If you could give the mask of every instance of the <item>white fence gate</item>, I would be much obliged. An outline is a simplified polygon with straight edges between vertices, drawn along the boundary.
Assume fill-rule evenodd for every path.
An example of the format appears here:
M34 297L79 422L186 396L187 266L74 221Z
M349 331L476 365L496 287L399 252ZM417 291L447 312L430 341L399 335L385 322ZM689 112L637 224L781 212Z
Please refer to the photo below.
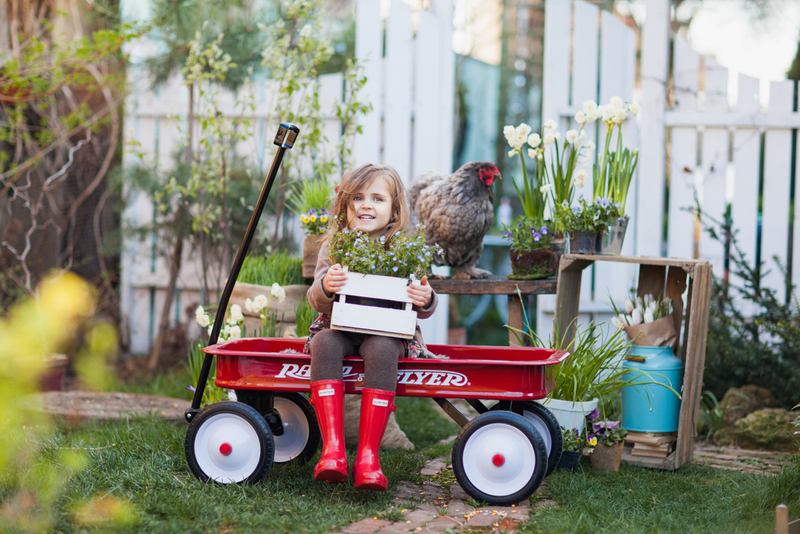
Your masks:
M387 19L376 0L357 0L357 58L365 65L368 82L364 91L374 110L362 121L364 133L358 137L354 149L355 163L378 162L394 165L408 184L412 177L426 170L451 170L454 79L454 55L452 47L452 1L432 0L429 9L413 13L408 4L395 0L390 3ZM147 161L167 171L173 153L184 141L189 90L176 79L157 91L151 91L141 61L150 51L146 42L129 51L135 63L129 67L129 81L133 90L126 102L127 127L124 136L126 146L137 142ZM129 235L124 242L121 261L121 311L127 325L126 333L131 353L140 354L149 351L154 339L165 300L169 269L167 260L156 252L155 235L143 241ZM249 146L238 146L236 152L256 158L253 162L266 172L274 150L271 142L278 124L269 111L270 83L266 82L252 88L257 106L250 118L256 134ZM176 297L170 310L171 324L186 323L197 333L192 310L200 300L200 261L190 250L185 249ZM437 314L421 324L428 343L446 343L447 299L443 298ZM153 200L140 195L134 199L124 214L126 221L135 224L154 220ZM333 101L342 99L342 75L337 74L320 77L323 110L333 110ZM331 148L339 141L341 127L334 114L325 115L324 130ZM245 96L227 93L221 99L224 113L234 115L236 100ZM144 2L127 4L126 12L146 16L148 10ZM126 156L126 164L134 164L133 156ZM228 272L222 272L222 284Z
M635 31L610 13L580 0L550 0L546 2L543 119L556 118L562 132L586 99L606 104L612 95L641 102L641 115L625 124L623 136L625 146L640 150L639 166L626 202L631 219L622 252L626 255L702 258L712 262L715 276L724 275L724 247L707 236L690 210L697 201L704 212L720 221L729 203L739 243L752 265L759 253L772 272L762 279L762 285L784 293L783 279L771 258L775 255L785 266L793 249L793 281L800 281L800 231L794 231L794 247L789 243L792 167L792 128L800 128L800 115L793 111L794 81L771 82L768 111L759 110L759 80L739 75L737 103L730 107L728 71L710 57L702 57L680 38L670 39L670 0L646 0L646 21L642 31L639 87L635 78L637 56ZM593 280L582 284L580 323L605 321L612 312L609 297L618 303L636 283L637 270L625 264L599 263L583 272ZM548 334L552 326L554 297L538 297L539 334ZM604 135L593 126L587 133L601 148ZM671 46L673 60L672 81L668 75ZM759 188L763 193L763 209L759 212ZM761 239L757 239L759 215L761 219ZM668 217L666 237L663 232L664 216ZM591 192L588 182L583 194L590 198Z

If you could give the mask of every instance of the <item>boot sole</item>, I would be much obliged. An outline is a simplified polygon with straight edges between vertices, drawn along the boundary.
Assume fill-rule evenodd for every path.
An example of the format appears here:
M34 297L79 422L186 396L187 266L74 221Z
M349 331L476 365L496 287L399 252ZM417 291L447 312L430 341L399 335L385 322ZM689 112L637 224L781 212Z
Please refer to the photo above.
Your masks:
M376 491L386 491L388 487L388 483L386 477L376 476L364 476L360 477L355 481L354 486L357 489Z
M340 483L346 481L348 476L347 471L347 465L348 464L334 461L319 462L314 470L314 479L317 481L323 481L331 483Z

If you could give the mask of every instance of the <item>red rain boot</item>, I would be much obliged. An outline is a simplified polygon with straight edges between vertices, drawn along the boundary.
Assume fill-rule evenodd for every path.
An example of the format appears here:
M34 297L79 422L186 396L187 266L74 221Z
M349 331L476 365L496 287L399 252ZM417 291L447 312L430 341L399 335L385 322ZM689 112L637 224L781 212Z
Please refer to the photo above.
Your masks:
M332 483L344 482L348 475L347 458L345 453L344 430L344 382L340 380L325 380L312 383L311 388L312 393L311 404L314 405L323 441L323 450L320 460L314 468L314 479L318 481L324 481Z
M354 483L355 488L379 491L387 491L387 480L382 472L379 462L379 446L386 428L390 414L396 409L393 400L396 393L377 389L363 389L360 418L358 455L354 467L355 478Z

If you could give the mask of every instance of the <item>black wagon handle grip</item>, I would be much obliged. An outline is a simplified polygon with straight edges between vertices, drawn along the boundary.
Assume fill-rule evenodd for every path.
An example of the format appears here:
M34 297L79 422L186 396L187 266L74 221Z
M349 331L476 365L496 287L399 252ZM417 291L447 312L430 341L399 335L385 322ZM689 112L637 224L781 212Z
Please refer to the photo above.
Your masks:
M232 267L224 289L221 295L213 327L209 339L209 345L216 344L223 326L225 313L237 279L251 243L274 181L280 167L285 151L292 148L299 133L299 129L296 125L289 123L281 123L273 143L278 147L269 171L254 209L242 242ZM190 422L194 416L199 410L213 359L213 355L206 353L195 390L191 407L186 410L185 415L186 420Z

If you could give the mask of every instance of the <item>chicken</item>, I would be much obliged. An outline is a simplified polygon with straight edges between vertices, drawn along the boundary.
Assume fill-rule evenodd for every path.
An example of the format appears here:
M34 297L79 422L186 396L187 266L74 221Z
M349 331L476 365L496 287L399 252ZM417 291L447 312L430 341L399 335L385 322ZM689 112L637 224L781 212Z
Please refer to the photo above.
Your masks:
M451 175L430 171L415 178L410 185L409 197L414 221L425 223L426 244L430 245L437 243L444 251L442 256L437 256L434 261L438 265L446 265L456 268L453 278L463 279L488 277L491 273L474 267L482 255L483 247L482 239L494 222L493 202L494 194L492 183L495 179L501 177L495 165L490 162L471 162L464 165Z

